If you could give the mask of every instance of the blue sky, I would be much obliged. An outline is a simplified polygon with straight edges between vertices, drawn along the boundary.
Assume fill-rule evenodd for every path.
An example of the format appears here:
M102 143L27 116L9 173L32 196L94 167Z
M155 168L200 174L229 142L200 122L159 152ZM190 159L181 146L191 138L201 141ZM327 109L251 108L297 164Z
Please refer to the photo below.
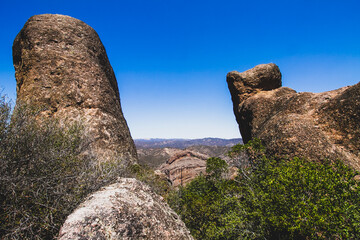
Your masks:
M87 23L97 31L105 47L117 77L124 114L134 138L189 138L212 137L234 138L240 136L232 109L232 105L226 82L226 73L233 70L243 71L262 63L274 62L279 66L283 76L283 85L299 91L321 92L357 83L360 79L360 1L320 1L314 0L260 1L210 1L183 0L75 1L8 1L0 0L0 86L4 88L3 92L15 101L16 95L14 73L11 48L13 40L28 18L35 14L54 13L69 15Z

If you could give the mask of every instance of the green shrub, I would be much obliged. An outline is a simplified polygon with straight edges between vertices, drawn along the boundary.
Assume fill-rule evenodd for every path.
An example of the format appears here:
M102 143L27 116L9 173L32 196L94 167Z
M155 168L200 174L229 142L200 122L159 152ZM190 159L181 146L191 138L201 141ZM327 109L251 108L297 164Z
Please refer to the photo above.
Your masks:
M225 179L223 177L227 170L227 164L222 160L218 158L211 158L207 160L206 175L201 175L196 178L185 187L181 187L177 192L173 192L168 199L169 204L181 217L193 235L197 239L235 239L243 235L242 230L244 224L242 215L237 213L242 211L240 203L238 199L240 191L236 182Z
M171 186L167 179L160 176L156 174L152 168L146 165L133 164L128 167L128 171L131 175L130 176L135 178L145 183L156 193L166 198L171 188Z
M219 177L200 176L185 187L176 192L168 199L169 203L181 217L195 238L200 239L357 239L360 234L360 185L353 179L357 173L339 161L332 163L328 162L322 163L308 161L304 159L295 158L290 161L275 161L264 156L265 149L257 139L245 145L239 145L234 147L230 155L235 157L244 150L249 156L249 162L239 169L239 175L233 180L229 180ZM213 161L207 161L210 172L223 172L224 166Z
M295 158L291 161L276 162L263 158L260 167L250 175L250 180L240 181L244 196L243 206L250 211L246 219L258 223L258 228L253 230L271 239L356 239L360 233L360 187L354 180L355 172L339 161L331 164L330 162L322 163L310 162L303 159Z
M40 113L40 109L18 104L11 117L9 104L1 97L0 102L0 220L0 239L54 239L65 219L73 210L87 195L103 186L116 180L122 173L121 165L115 162L100 164L93 164L97 161L89 157L80 157L83 145L86 145L86 139L82 125L78 123L70 124L61 124L57 121L43 118Z
M223 175L227 173L228 171L228 164L223 160L217 157L213 157L208 159L207 158L206 167L206 172L209 178L213 178L214 180L218 180L222 179Z

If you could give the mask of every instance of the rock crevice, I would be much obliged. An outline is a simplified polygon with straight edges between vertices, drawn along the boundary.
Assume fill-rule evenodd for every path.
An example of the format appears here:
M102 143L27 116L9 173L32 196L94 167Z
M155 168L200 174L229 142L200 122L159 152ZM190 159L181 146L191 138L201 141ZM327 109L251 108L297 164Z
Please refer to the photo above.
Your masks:
M16 73L17 85L17 103L22 102L32 105L45 106L44 114L61 120L80 121L84 123L90 144L86 152L95 155L99 162L122 158L124 164L135 162L137 158L136 149L126 122L122 112L118 87L114 72L108 59L104 46L95 30L83 22L68 16L53 14L45 14L31 17L26 23L15 39L13 46L13 60Z

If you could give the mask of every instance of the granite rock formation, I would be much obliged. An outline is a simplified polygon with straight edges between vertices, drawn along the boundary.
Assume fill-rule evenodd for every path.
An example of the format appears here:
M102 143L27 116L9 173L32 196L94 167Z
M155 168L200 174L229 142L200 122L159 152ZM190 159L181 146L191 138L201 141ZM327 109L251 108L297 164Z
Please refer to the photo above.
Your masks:
M281 75L278 67L274 64L264 64L242 73L231 72L226 76L234 107L234 111L243 139L245 143L254 138L260 138L267 148L268 153L282 158L290 158L295 156L302 157L317 161L340 159L354 168L360 171L360 128L359 124L360 120L360 83L328 92L319 93L299 92L286 87L281 87Z
M61 229L59 235L59 240L94 239L169 239L174 239L178 240L183 239L193 239L183 223L178 216L164 201L161 197L152 192L148 186L134 179L125 178L112 185L108 186L93 194L74 211L67 219Z
M138 163L142 165L146 165L154 169L156 169L162 164L166 162L171 156L175 154L179 151L181 151L181 150L174 148L145 148L137 147Z
M169 159L163 164L158 169L165 174L167 178L171 183L174 187L183 186L188 183L201 173L205 173L206 169L206 161L209 157L209 156L196 152L188 150L178 150L175 154L173 153L170 159Z
M22 102L32 105L37 105L44 108L43 115L69 121L80 121L84 124L90 143L84 152L92 154L101 162L117 158L123 159L124 164L135 162L137 158L135 146L122 112L117 82L112 68L110 64L104 47L95 31L89 26L83 22L68 16L45 14L31 17L17 36L13 44L13 61L16 72L17 88L17 103Z

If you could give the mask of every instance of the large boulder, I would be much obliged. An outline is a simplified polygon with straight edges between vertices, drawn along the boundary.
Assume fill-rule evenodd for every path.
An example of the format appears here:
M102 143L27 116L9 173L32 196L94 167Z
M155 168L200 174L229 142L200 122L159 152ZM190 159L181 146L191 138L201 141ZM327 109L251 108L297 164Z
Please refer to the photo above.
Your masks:
M289 88L281 87L281 75L278 67L274 64L263 64L243 73L231 72L227 74L227 81L234 105L234 111L243 139L245 143L254 138L260 138L266 146L269 154L282 158L303 157L316 161L340 159L360 171L360 128L359 124L360 120L360 82L356 85L322 93L297 92Z
M17 88L17 104L21 103L42 106L44 115L62 120L75 121L82 121L88 134L90 143L86 150L101 162L116 159L123 159L124 164L136 162L137 156L135 147L121 109L118 85L112 68L110 64L104 47L97 33L89 26L83 22L68 16L48 14L32 16L26 23L15 39L13 45L13 61L16 72Z
M193 239L185 225L178 216L164 201L161 197L152 192L147 185L134 179L125 178L112 185L108 186L93 194L74 211L67 219L61 229L59 235L59 240L94 239L168 239L173 239L177 240L184 239Z

